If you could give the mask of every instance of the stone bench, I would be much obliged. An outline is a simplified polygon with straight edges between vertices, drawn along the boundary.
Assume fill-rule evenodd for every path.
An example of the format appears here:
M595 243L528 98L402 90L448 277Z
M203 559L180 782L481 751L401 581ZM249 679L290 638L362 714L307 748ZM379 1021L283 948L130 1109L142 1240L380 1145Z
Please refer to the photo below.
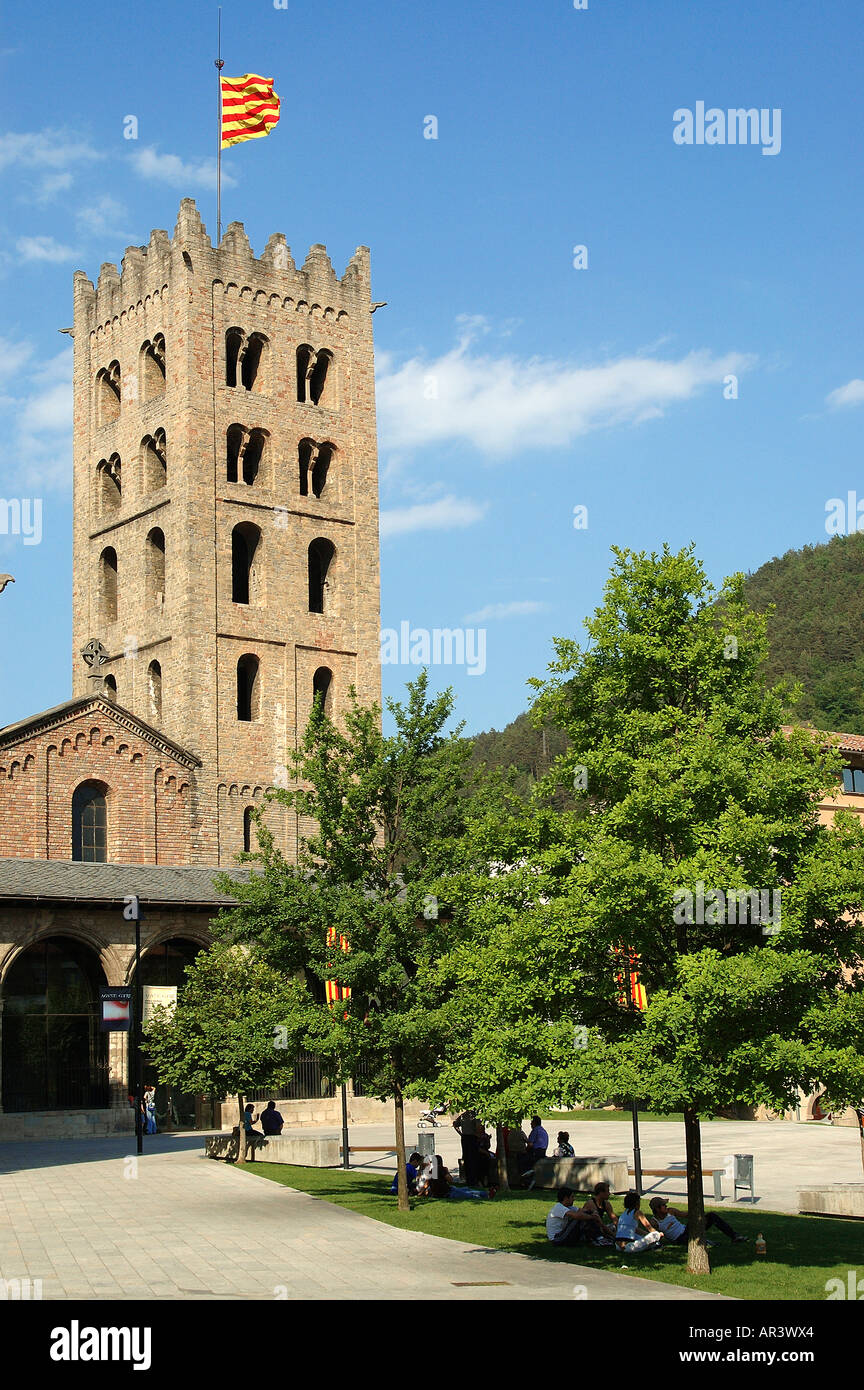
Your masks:
M798 1208L800 1212L835 1216L864 1218L864 1183L832 1184L813 1190L800 1190L798 1194Z
M626 1156L577 1157L568 1158L549 1157L538 1160L533 1169L536 1188L553 1189L566 1186L575 1191L591 1191L597 1182L608 1182L612 1192L625 1192L629 1190L628 1161Z
M337 1138L271 1136L264 1138L254 1137L248 1143L248 1157L256 1162L282 1163L297 1166L340 1167L340 1146ZM237 1128L232 1132L208 1137L205 1142L205 1153L208 1158L237 1161Z

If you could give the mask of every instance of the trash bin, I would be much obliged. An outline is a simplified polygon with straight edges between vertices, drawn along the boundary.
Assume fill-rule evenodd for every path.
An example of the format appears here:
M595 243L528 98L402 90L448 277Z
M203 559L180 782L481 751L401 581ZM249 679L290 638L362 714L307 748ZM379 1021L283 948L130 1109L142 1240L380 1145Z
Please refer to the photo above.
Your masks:
M750 1200L755 1202L754 1181L754 1156L750 1154L734 1154L733 1159L733 1200L738 1200L737 1193L738 1187L749 1188Z
M417 1140L416 1151L424 1157L435 1154L435 1137L434 1132L428 1131L418 1131Z

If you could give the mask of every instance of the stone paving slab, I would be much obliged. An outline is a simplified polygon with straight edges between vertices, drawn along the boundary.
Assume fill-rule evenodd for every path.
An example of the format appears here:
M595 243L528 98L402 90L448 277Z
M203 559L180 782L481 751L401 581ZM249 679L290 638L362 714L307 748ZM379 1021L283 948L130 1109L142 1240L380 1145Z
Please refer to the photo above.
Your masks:
M0 1159L0 1276L42 1280L43 1299L83 1299L432 1300L573 1300L574 1285L585 1285L590 1299L637 1301L714 1300L716 1295L569 1264L555 1263L391 1227L203 1156L203 1136L157 1136L129 1175L129 1140L122 1138L3 1144ZM19 1224L32 1228L37 1241L16 1239Z

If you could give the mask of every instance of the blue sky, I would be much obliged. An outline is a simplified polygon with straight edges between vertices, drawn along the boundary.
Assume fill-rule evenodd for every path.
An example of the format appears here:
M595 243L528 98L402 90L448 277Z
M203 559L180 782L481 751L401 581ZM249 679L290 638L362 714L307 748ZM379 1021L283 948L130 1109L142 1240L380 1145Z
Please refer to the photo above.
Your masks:
M502 726L527 705L526 680L550 661L552 635L573 634L600 600L612 544L644 549L694 542L714 582L800 545L825 542L826 502L853 490L864 498L860 109L863 20L856 0L760 0L709 6L686 0L611 0L475 3L273 5L272 0L229 0L222 6L225 73L272 73L283 107L275 133L226 153L223 220L242 220L259 255L271 231L284 231L299 263L311 243L324 241L340 274L358 243L372 246L374 299L389 301L376 315L382 506L382 626L485 629L486 671L436 667L433 682L454 685L469 731ZM0 414L5 431L1 495L42 500L42 542L0 534L0 569L16 576L0 599L3 644L0 725L68 698L71 687L71 395L69 381L72 271L118 260L156 226L172 230L181 196L195 196L209 231L215 234L215 5L151 2L119 7L94 0L85 7L47 5L6 10L0 53ZM772 156L757 145L675 143L673 112L705 107L781 110L781 148ZM384 692L397 695L413 668L385 665ZM125 116L138 117L138 140L123 139ZM587 529L573 528L575 506L588 507ZM574 268L574 246L587 246L587 268ZM427 116L437 117L437 139L423 138Z

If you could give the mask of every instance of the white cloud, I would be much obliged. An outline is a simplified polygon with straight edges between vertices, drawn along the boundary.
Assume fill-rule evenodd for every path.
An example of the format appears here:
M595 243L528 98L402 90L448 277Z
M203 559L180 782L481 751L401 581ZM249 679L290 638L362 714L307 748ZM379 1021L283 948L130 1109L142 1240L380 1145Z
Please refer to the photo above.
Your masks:
M28 372L29 389L17 396L6 396L0 403L3 422L9 441L4 468L4 484L7 494L26 496L40 495L42 490L67 488L71 478L71 453L73 406L72 377L73 354L71 346L40 364L30 364ZM32 356L29 344L15 345L3 341L0 345L0 366L8 359L11 372L22 365ZM20 353L16 361L11 355L14 348Z
M383 510L380 515L380 533L382 538L412 532L430 530L448 530L467 527L481 520L486 510L486 504L479 504L468 499L461 499L451 496L446 496L435 501L413 505L408 507Z
M36 198L38 202L49 202L60 193L67 191L73 184L73 174L67 171L58 173L47 174L43 176L36 191Z
M192 186L215 190L217 169L215 157L186 161L173 154L160 154L154 146L146 146L132 154L131 161L136 172L142 177L186 189ZM223 169L222 176L223 187L236 186L236 180Z
M113 233L126 213L124 205L110 195L104 193L88 206L79 207L76 211L76 221L83 232L93 235L103 235Z
M466 616L464 622L476 622L522 616L539 613L548 610L549 605L541 602L530 600L523 600L490 604Z
M22 261L38 261L56 263L60 263L75 259L78 254L75 249L56 242L54 238L49 236L38 236L19 238L16 242L16 248Z
M843 386L832 391L826 397L826 402L831 409L835 409L847 407L853 407L864 403L864 380L858 379L852 379Z
M474 323L453 349L436 358L415 357L397 366L389 354L380 355L377 390L382 441L386 449L405 449L454 440L465 441L484 453L504 455L542 443L543 447L567 445L578 436L614 425L630 425L661 416L670 405L687 400L711 385L719 388L726 374L739 374L756 359L734 352L719 357L700 350L674 361L636 355L593 366L580 366L564 361L473 353Z
M4 381L8 381L27 361L32 356L32 345L25 340L15 341L8 338L0 337L0 376Z
M29 168L43 168L66 169L69 165L91 162L104 158L103 154L90 145L88 141L66 130L49 128L40 132L22 133L8 133L0 136L0 170L15 164L25 165Z

